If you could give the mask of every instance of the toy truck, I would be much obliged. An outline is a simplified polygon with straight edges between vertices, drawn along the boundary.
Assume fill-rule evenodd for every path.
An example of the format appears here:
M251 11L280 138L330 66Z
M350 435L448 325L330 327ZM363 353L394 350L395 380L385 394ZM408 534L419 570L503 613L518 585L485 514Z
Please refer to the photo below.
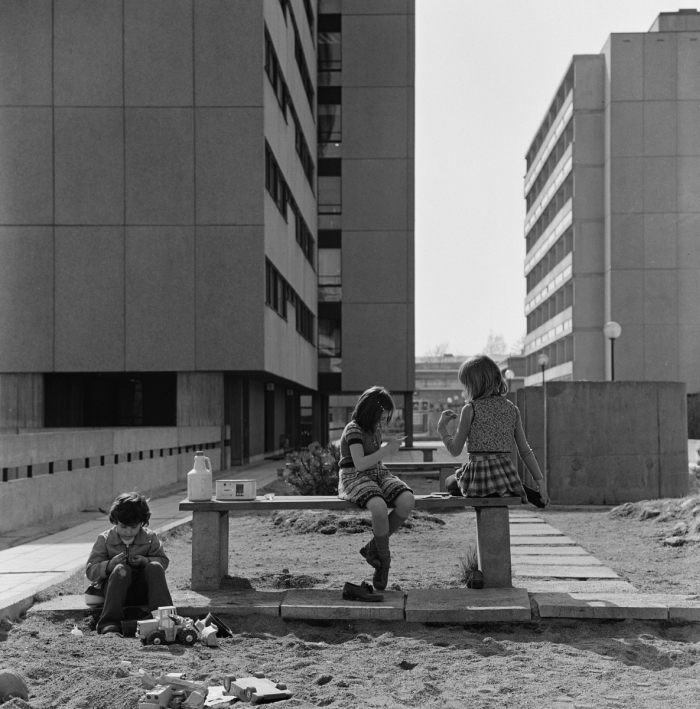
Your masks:
M228 675L224 678L223 685L226 693L234 696L242 701L254 704L272 702L291 698L294 694L287 689L286 684L273 682L265 677L263 672L256 672L250 677L237 678L232 675Z
M174 606L165 606L153 611L153 619L137 621L137 634L143 643L150 645L159 645L178 641L185 645L191 646L198 640L199 634L191 619L178 616Z
M209 690L209 682L195 682L184 679L183 675L178 673L168 673L156 678L142 671L142 683L148 690L144 696L139 699L138 709L203 709Z

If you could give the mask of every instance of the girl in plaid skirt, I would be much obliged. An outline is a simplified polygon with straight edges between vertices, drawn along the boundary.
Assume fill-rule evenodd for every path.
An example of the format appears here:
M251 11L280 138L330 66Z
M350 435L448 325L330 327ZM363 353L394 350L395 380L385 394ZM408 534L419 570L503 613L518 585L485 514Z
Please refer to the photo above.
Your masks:
M404 438L388 439L382 447L382 432L391 420L395 407L389 392L382 387L375 386L363 393L359 398L350 421L343 431L340 442L341 451L338 496L370 511L372 516L373 539L359 551L374 569L373 584L379 590L384 590L387 585L391 559L388 539L408 518L415 503L412 491L403 481L391 474L381 462L383 458L398 451ZM389 505L394 508L389 512Z
M505 397L507 386L497 365L488 356L480 355L468 360L461 365L458 375L465 390L466 403L459 415L450 409L442 412L438 425L438 430L449 453L454 457L459 456L466 442L470 461L447 480L448 488L456 492L455 487L466 497L493 497L518 496L527 503L526 493L516 469L510 457L513 439L516 443L519 455L536 483L543 503L547 504L549 500L545 482L533 452L526 440L518 408ZM446 426L454 419L459 419L454 437L449 434Z

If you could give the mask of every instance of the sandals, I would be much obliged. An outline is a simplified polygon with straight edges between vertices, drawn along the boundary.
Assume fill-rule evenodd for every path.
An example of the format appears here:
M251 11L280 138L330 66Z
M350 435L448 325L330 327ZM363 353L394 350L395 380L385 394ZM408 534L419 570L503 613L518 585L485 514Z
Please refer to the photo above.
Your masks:
M375 593L371 584L364 582L359 586L346 581L343 588L342 594L343 600L355 600L369 602L374 602L383 601L383 595Z
M372 567L376 569L380 569L381 563L378 555L378 551L373 537L359 552Z

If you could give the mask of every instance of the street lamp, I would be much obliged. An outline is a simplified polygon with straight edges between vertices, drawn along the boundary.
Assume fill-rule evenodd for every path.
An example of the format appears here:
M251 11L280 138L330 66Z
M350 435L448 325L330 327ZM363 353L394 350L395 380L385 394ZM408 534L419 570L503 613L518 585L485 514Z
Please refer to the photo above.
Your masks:
M506 380L508 389L508 392L510 392L510 384L511 380L513 380L515 376L515 373L510 369L506 369L504 373L504 376Z
M615 381L614 364L614 345L615 341L621 334L621 326L616 321L609 321L604 327L603 331L606 338L610 339L611 351L611 381Z
M549 363L549 357L545 352L541 352L537 357L537 361L541 368L542 372L543 394L543 472L545 484L547 484L547 412L547 395L545 373L545 369Z

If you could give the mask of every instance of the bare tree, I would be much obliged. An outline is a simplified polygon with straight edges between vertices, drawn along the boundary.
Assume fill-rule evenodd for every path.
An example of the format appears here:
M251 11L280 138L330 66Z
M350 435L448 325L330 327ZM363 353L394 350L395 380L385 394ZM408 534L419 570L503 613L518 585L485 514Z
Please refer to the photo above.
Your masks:
M449 348L449 342L442 342L435 345L428 349L425 356L437 358L438 357L442 357L448 354Z
M483 353L490 356L495 355L507 354L509 350L506 340L501 333L496 334L491 331L490 330L485 347L483 349Z

